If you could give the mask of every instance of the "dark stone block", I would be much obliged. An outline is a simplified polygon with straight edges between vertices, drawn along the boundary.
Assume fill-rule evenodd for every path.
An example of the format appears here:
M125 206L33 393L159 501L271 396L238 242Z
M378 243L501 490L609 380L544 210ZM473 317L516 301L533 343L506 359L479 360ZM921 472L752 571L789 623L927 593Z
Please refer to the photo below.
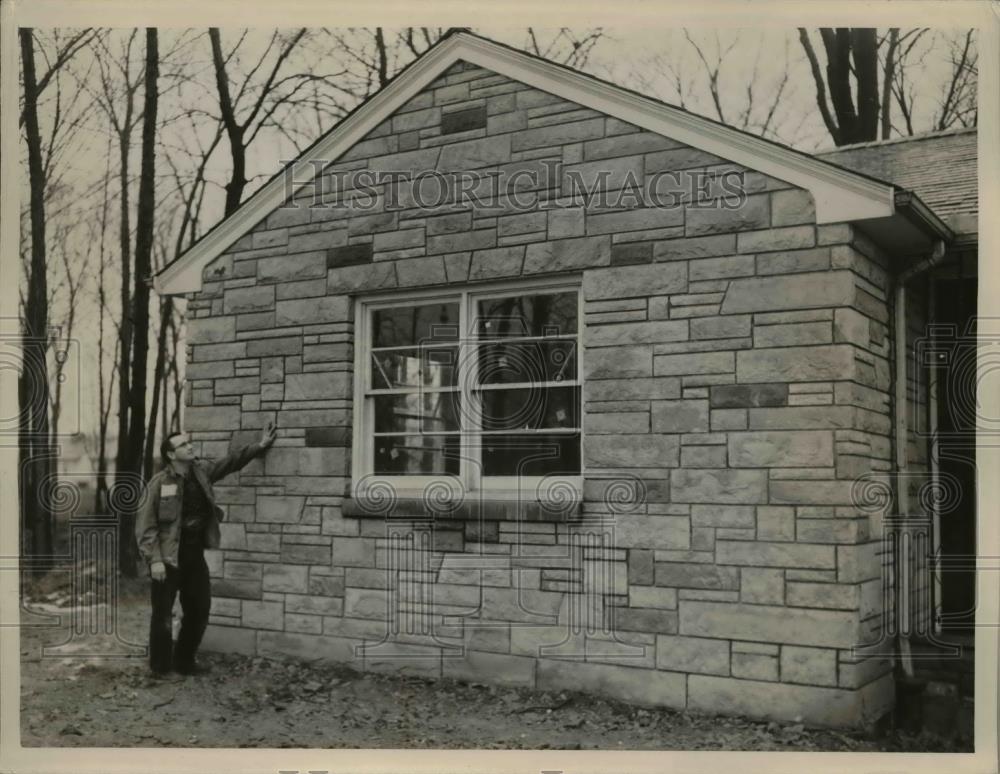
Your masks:
M669 491L669 479L643 479L643 483L645 490L645 502L650 503L661 503L670 502Z
M436 552L462 552L464 549L464 533L459 524L459 529L435 529L433 535L433 550Z
M213 579L212 586L213 594L218 597L258 600L262 599L262 586L260 580Z
M696 589L739 590L739 577L738 568L732 567L721 567L709 564L679 563L655 563L655 585L659 586Z
M630 585L652 585L654 581L654 552L651 550L637 549L629 549L628 556L628 581Z
M652 242L638 242L636 243L613 244L611 250L611 265L627 265L645 263L651 263L653 259Z
M722 385L712 386L710 392L710 408L730 408L773 407L786 406L788 399L788 385L784 383L768 383L766 384L752 384Z
M296 355L301 354L303 345L301 336L291 336L293 337L264 338L247 341L247 357L269 357L282 355Z
M306 428L305 438L307 447L350 447L352 442L352 429L348 426L334 426L332 427L314 427Z
M341 576L318 576L312 575L309 579L309 593L314 595L338 597L343 597L345 589L345 578Z
M283 563L294 564L329 565L331 561L331 546L304 544L282 544L280 558Z
M496 521L470 521L465 524L465 539L470 542L495 543L499 542L499 523Z
M441 120L441 134L443 135L483 128L487 126L487 115L486 106L484 105L443 114Z
M676 611L635 608L614 608L613 612L614 628L618 630L648 632L655 632L665 634L676 634L678 630L678 615Z
M363 243L327 249L327 269L373 262L373 248L372 243Z

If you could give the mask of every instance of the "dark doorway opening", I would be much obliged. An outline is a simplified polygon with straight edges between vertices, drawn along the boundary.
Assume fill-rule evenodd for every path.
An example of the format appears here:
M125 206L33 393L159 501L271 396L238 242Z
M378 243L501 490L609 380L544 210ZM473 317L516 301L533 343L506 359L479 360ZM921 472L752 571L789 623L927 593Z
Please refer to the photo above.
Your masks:
M942 630L948 634L972 633L975 620L976 594L976 429L978 416L976 400L977 378L977 343L976 339L977 279L973 277L934 280L934 306L935 350L938 354L936 373L936 454L942 490L948 493L941 498L939 513L939 554L940 582L936 589Z

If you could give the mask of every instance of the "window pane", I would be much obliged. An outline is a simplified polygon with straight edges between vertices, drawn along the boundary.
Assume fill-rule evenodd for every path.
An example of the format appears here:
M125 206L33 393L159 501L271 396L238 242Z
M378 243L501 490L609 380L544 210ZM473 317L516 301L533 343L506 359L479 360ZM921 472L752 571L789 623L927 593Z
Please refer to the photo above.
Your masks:
M374 473L380 475L459 475L460 439L457 435L436 436L432 435L417 435L401 436L377 436L373 438L374 448Z
M417 434L459 430L459 392L422 392L400 395L382 395L374 397L375 415L375 432L398 432Z
M424 387L431 388L453 386L457 383L457 348L453 347L432 349L427 346L407 349L373 352L371 356L372 388L379 389L402 387Z
M372 347L390 347L412 345L437 341L452 341L458 339L458 326L459 306L458 302L453 302L375 310L372 323L373 331Z
M577 378L576 340L559 340L555 341L531 341L511 343L495 343L480 345L478 366L479 384L499 384L528 383L548 381L573 381Z
M483 474L487 476L541 476L553 474L576 475L580 474L580 438L579 434L567 435L521 434L522 435L482 436L482 458Z
M579 428L580 402L580 389L576 387L556 388L506 389L480 390L481 402L482 426L484 430Z
M576 335L578 331L578 299L575 291L554 294L524 295L493 299L485 299L478 302L478 320L477 329L481 338L524 336Z

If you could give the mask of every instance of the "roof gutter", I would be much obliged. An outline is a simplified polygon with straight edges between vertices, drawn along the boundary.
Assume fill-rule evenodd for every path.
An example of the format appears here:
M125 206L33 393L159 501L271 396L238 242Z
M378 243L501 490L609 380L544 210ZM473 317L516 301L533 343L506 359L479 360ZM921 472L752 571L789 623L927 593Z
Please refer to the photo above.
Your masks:
M894 210L935 241L954 242L955 234L942 219L938 216L913 192L897 188L893 196Z

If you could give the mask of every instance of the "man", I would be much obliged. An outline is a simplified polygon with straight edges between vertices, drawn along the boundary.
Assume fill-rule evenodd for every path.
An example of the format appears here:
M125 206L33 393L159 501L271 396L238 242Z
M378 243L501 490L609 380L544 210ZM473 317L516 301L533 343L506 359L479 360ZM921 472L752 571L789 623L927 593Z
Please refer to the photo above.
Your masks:
M195 662L195 654L207 626L211 601L209 572L204 556L204 548L218 548L220 544L220 521L225 514L215 503L212 484L244 466L271 446L276 438L275 425L270 421L263 431L260 442L243 447L218 460L204 461L198 459L185 433L174 433L160 445L165 467L149 481L137 516L136 535L140 552L149 564L151 579L150 667L155 676L166 676L171 669L186 675L207 671ZM183 617L176 645L172 643L172 608L179 591Z

